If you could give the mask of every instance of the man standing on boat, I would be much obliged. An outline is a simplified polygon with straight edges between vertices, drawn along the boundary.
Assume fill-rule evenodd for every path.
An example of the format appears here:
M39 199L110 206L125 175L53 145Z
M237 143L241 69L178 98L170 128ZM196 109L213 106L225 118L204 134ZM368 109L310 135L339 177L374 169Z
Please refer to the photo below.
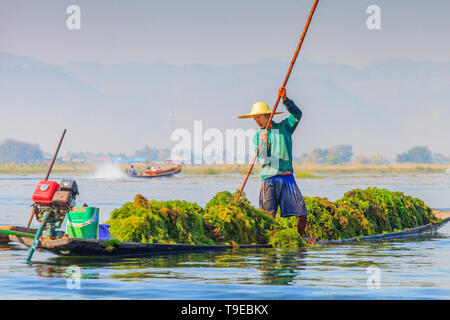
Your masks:
M292 135L296 128L302 116L302 111L296 106L294 102L287 97L285 88L281 87L279 90L279 94L286 108L290 114L289 117L278 123L273 121L269 124L268 131L264 130L272 112L266 102L258 102L254 104L250 113L239 117L240 118L253 118L261 130L254 135L253 142L256 150L261 139L262 144L258 156L262 161L262 165L260 174L262 179L259 204L260 208L269 213L274 219L280 206L281 217L297 216L297 231L302 237L306 228L307 218L307 212L304 200L295 180L293 173L292 157ZM276 115L283 112L275 112Z

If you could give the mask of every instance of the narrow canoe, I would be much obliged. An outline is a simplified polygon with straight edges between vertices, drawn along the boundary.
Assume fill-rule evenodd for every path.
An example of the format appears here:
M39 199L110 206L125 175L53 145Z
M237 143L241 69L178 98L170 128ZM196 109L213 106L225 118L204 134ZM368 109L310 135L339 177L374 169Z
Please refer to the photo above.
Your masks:
M130 177L137 178L148 178L167 177L172 176L172 175L180 173L182 169L181 165L180 167L174 167L169 169L163 170L162 169L160 173L150 174L139 173L135 175L131 175L128 173L126 174Z
M58 255L75 256L137 256L157 254L169 254L187 252L214 251L232 249L233 245L200 245L178 244L141 243L127 242L122 242L114 246L108 246L108 242L92 239L64 238L56 240L43 240L38 244L40 249L54 253ZM401 239L423 235L435 235L439 228L440 228L450 221L450 211L435 211L435 214L442 219L442 223L435 223L400 231L376 235L338 240L333 240L317 241L316 244L324 245L329 244L336 244L360 241L381 241L386 240ZM12 226L5 226L0 228L14 234L5 235L0 233L0 236L5 237L10 241L21 243L30 247L33 240L32 236L35 234L37 229ZM271 246L266 244L258 245L239 245L239 248L245 249L250 248L270 248Z
M108 242L94 239L65 238L56 240L46 240L40 241L38 248L42 250L65 256L137 256L159 254L170 254L187 252L214 251L233 249L233 245L200 245L178 244L141 243L127 242L121 242L114 246L108 246ZM28 237L9 235L9 239L14 242L18 242L26 245L31 246L33 239ZM270 248L270 245L242 245L238 248Z
M317 241L316 244L335 244L352 242L359 241L378 241L407 238L411 237L415 237L419 235L424 235L428 234L431 235L435 235L439 228L443 226L450 221L450 217L446 217L448 218L443 219L441 223L434 223L409 229L388 233L361 237L357 237L339 240L331 240Z

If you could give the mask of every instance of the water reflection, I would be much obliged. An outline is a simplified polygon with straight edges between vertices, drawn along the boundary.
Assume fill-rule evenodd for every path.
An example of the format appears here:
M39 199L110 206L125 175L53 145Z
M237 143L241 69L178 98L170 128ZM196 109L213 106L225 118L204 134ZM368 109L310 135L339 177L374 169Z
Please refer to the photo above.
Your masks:
M16 243L10 242L8 243L0 243L0 251L10 251L21 250L22 248L22 246Z
M243 249L230 251L194 253L184 253L168 255L157 255L144 257L130 258L76 257L52 256L45 262L35 262L31 264L37 277L58 278L68 278L67 269L72 266L80 267L82 279L92 279L107 278L128 281L132 280L137 281L156 279L174 279L178 280L223 283L231 283L275 285L293 285L301 270L305 270L307 254L307 249L293 250L263 249Z
M208 252L165 254L141 257L72 257L51 255L43 262L36 261L31 264L37 277L58 278L67 278L67 268L74 266L80 267L81 279L95 279L106 278L124 281L149 281L153 279L162 279L222 283L229 283L273 285L300 285L306 278L302 272L307 269L322 272L329 272L337 269L362 272L369 266L376 266L385 270L396 266L400 267L406 258L411 264L411 258L424 266L428 263L423 261L423 252L417 250L417 246L428 247L428 255L433 253L433 245L429 242L448 238L448 235L438 235L433 238L426 236L410 239L390 241L352 243L344 245L333 245L317 246L295 250L265 249L243 249L215 252ZM9 250L13 245L0 245L0 250Z
M0 268L1 298L35 298L40 296L44 290L51 298L145 298L192 299L231 298L266 299L365 298L439 298L450 298L450 223L440 230L444 233L431 237L426 235L412 239L386 241L374 243L353 243L312 247L302 250L257 249L153 256L130 258L98 258L61 257L43 252L36 253L31 266L25 262L28 249L23 245L11 243L0 245ZM124 202L132 200L138 189L149 198L162 200L181 199L198 203L203 206L218 192L225 190L233 191L242 181L240 176L210 178L181 175L173 179L154 181L79 179L79 187L84 191L80 201L101 207L101 223L107 220L111 211L121 206ZM372 186L403 191L407 194L421 198L431 207L449 208L450 175L435 174L413 177L408 175L373 177L365 175L341 176L328 176L324 179L308 180L303 194L325 197L335 201L351 188ZM1 210L0 223L7 225L23 225L28 219L29 198L35 187L38 176L15 177L0 175L0 204ZM378 266L382 273L381 290L369 290L366 285L368 275L366 271L369 266ZM69 266L79 266L83 289L78 291L66 289L66 279L70 278ZM260 183L259 177L249 178L248 189L257 189ZM249 193L249 200L254 204L258 204L258 193Z
M8 251L12 250L12 247L6 243L0 243L0 251Z
M262 278L265 284L272 285L289 285L294 284L294 281L300 271L305 269L306 264L305 260L307 256L307 249L302 248L296 251L276 251L261 258L259 270L262 272Z
M74 257L58 256L40 251L31 265L24 262L27 252L25 246L10 244L1 246L7 251L0 252L0 280L13 284L19 295L35 294L39 294L43 278L52 278L57 281L46 281L46 285L64 295L82 297L86 295L102 298L106 293L114 297L131 298L139 292L138 298L166 297L175 299L192 298L227 298L239 292L249 298L317 298L344 296L357 298L394 297L393 290L405 297L441 297L450 296L450 287L448 265L450 258L448 251L450 240L448 233L431 238L427 237L370 243L366 242L308 247L300 250L285 250L265 248L253 249L240 249L232 251L185 253L128 258ZM381 290L376 292L367 290L367 269L370 265L381 268ZM81 285L82 291L68 291L66 281L75 277L82 280ZM69 271L75 266L79 273L75 275ZM257 292L257 296L250 295Z
M68 278L89 279L100 279L100 272L96 271L98 267L82 267L76 266L76 272L73 271L73 265L65 266L61 266L53 264L37 263L33 264L33 266L38 277L43 278Z

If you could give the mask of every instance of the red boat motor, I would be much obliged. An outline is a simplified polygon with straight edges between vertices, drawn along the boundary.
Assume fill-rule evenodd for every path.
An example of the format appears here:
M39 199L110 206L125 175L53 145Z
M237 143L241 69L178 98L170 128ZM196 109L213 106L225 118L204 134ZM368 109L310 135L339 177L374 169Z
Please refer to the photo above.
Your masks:
M61 237L61 231L56 231L56 229L61 227L66 215L75 205L76 196L79 194L77 185L74 180L64 180L59 184L53 181L40 181L36 188L32 197L33 203L33 210L37 219L41 224L45 219L46 223L43 233L44 238L56 239Z

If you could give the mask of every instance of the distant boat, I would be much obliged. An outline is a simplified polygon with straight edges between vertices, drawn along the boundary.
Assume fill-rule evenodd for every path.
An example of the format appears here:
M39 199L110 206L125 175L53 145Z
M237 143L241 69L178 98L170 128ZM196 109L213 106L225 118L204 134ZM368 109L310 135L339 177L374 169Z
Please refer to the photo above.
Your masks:
M157 173L151 172L153 173L138 173L134 175L133 175L128 172L127 171L127 175L130 177L137 178L147 178L166 177L171 176L179 173L182 169L181 165L178 165L180 166L169 168L170 169L161 170Z

